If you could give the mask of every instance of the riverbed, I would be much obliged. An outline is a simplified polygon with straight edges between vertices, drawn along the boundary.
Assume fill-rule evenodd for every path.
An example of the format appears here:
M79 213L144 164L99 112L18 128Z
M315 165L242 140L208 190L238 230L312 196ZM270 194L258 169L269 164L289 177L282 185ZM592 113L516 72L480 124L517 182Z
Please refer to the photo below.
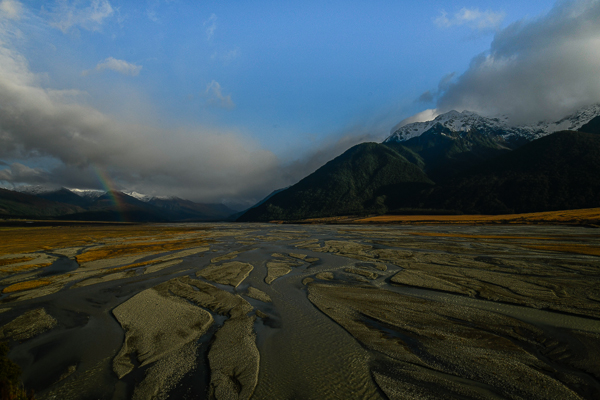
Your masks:
M0 335L11 344L9 356L23 368L23 383L41 399L202 399L206 398L299 399L491 399L600 399L600 233L598 229L574 226L530 225L375 226L365 225L198 224L113 226L30 226L0 230Z

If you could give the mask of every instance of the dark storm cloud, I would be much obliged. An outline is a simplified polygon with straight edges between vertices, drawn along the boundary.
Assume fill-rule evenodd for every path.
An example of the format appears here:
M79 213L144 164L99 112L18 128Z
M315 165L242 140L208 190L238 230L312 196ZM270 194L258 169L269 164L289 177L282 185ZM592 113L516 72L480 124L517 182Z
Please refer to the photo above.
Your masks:
M534 20L523 20L512 24L497 33L489 50L473 59L468 70L445 88L439 86L443 91L438 101L438 112L442 113L452 109L460 110L467 109L488 115L507 114L516 124L546 119L557 119L580 107L600 101L600 0L581 0L576 1L559 1L547 15Z
M19 163L14 163L7 168L0 170L0 181L12 182L26 182L32 184L43 184L48 182L48 174L44 169L32 168Z

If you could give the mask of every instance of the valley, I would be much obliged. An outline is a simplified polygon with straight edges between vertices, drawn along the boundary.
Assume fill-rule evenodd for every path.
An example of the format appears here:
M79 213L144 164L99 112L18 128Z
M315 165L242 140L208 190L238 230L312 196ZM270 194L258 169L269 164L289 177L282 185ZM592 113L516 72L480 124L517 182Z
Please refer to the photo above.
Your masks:
M89 224L6 226L0 229L0 335L11 344L9 357L23 367L23 383L41 399L249 398L258 399L364 398L413 399L447 397L469 399L586 399L600 396L600 371L596 360L600 357L600 235L596 229L579 225L468 224L407 222L401 225L346 224L342 225L201 223L177 224Z

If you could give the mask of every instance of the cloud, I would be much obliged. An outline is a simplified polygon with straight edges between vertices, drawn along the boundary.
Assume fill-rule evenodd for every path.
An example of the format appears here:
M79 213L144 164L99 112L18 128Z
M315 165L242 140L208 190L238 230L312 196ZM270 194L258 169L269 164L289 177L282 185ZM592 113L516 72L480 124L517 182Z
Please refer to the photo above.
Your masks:
M0 18L4 18L14 20L19 20L23 13L23 8L22 4L18 1L14 0L2 0L0 3Z
M98 181L95 171L102 170L120 187L150 194L168 194L199 201L219 202L224 199L239 199L249 204L276 188L288 185L279 160L274 154L261 148L252 140L234 131L201 127L164 129L142 122L124 122L85 104L79 92L50 89L43 86L44 79L30 71L27 61L19 52L0 42L0 150L0 160L22 160L2 170L2 178L15 184L44 182L60 186L81 187L97 187ZM220 103L229 104L230 98L221 94L219 84L209 84L208 91L216 96ZM36 161L50 159L52 163L41 164ZM41 168L30 168L25 165L34 165Z
M447 28L465 25L473 29L481 31L493 31L498 29L505 17L505 13L501 12L485 11L483 12L478 9L471 9L463 8L452 16L448 17L448 14L444 11L433 21L438 27Z
M437 100L439 96L445 92L449 88L452 81L456 75L456 72L452 72L447 74L439 81L437 89L433 90L429 90L421 94L416 100L416 102L431 103ZM416 120L412 122L417 122ZM422 120L418 122L423 122Z
M133 76L137 76L141 70L143 66L136 65L123 60L116 59L112 57L108 57L108 58L96 65L94 69L90 70L86 70L82 71L82 75L86 76L93 72L100 72L106 70L112 70L125 75Z
M39 184L48 182L47 173L45 170L38 168L31 168L25 165L18 163L13 163L7 168L0 171L0 182L2 181L10 183L19 182L25 182L31 184Z
M206 28L206 32L207 40L211 40L217 28L217 16L213 13L203 24Z
M206 104L211 106L228 109L231 109L235 107L235 105L231 99L231 95L224 96L220 85L217 81L213 80L206 87L205 94L208 98Z
M452 109L461 110L467 109L486 115L506 114L516 123L533 122L546 119L558 119L583 106L600 102L600 0L579 0L575 1L560 1L545 15L533 20L520 20L499 31L495 36L489 50L475 57L466 71L446 86L439 97L437 105L441 113Z
M26 60L19 52L0 44L0 110L0 160L13 160L11 166L1 170L0 179L17 186L24 183L86 188L99 188L98 170L102 171L115 183L115 187L153 195L173 195L197 201L213 202L234 201L243 206L250 206L275 189L285 187L295 183L353 145L368 140L381 140L390 121L379 121L375 123L356 124L319 142L315 142L280 159L247 137L235 131L197 127L165 129L142 122L124 122L85 104L81 92L50 89L42 86L43 79L30 71ZM218 105L233 104L229 96L224 96L218 82L214 81L207 86L207 92ZM44 164L39 160L53 160Z
M79 2L75 2L70 3L66 0L60 0L58 6L53 8L50 14L53 20L50 25L66 33L73 27L79 27L91 31L96 31L100 29L105 19L112 15L114 11L108 0L92 0L89 6L82 8L78 7Z
M390 131L390 133L394 133L398 129L402 127L411 123L420 122L430 121L436 118L439 114L437 109L427 109L410 117L403 120L399 123L394 126Z

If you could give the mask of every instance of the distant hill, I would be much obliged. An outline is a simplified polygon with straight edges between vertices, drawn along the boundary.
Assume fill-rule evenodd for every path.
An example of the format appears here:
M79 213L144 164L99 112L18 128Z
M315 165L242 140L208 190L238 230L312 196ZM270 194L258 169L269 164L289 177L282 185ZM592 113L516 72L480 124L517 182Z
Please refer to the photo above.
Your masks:
M61 188L54 191L50 191L42 192L36 195L36 196L47 200L59 202L72 205L78 206L83 208L88 207L93 204L94 200L88 197L83 197L65 188Z
M235 212L222 204L208 204L198 203L173 197L167 198L161 198L141 195L137 198L118 191L101 192L103 191L59 188L61 189L48 189L38 186L21 188L22 192L18 192L4 189L0 193L0 218L50 218L66 220L91 221L163 222L192 221L226 221Z
M516 150L483 163L457 176L449 182L433 189L427 199L426 206L459 210L466 213L488 213L492 214L533 212L596 207L600 206L600 135L580 132L562 131L533 141Z
M0 217L6 218L15 217L40 218L50 218L65 215L72 215L84 210L80 207L45 199L32 195L0 188Z
M222 204L198 203L174 197L170 198L162 198L154 197L147 203L158 208L167 216L169 220L176 221L222 221L228 219L235 211Z
M65 216L61 219L97 221L116 221L139 222L165 222L170 220L161 212L160 209L119 191L109 191L95 199L83 212L76 214Z
M411 198L413 194L433 185L433 183L421 169L391 148L377 143L364 143L355 146L291 187L274 195L262 204L247 211L237 220L244 221L290 220L338 215L378 213L386 212L390 207L395 207L397 203Z

